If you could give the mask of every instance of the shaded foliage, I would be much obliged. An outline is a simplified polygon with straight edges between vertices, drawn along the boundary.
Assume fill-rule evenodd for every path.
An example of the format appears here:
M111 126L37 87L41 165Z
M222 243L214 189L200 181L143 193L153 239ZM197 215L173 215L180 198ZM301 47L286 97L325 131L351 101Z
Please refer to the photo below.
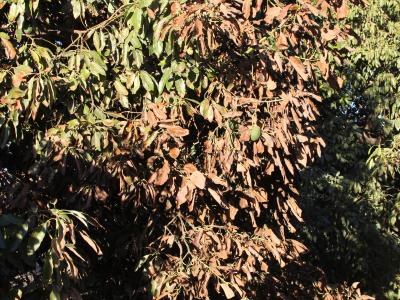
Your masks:
M328 145L323 159L301 177L303 181L303 194L301 207L304 207L306 224L310 225L304 232L308 239L317 265L323 266L332 281L354 280L361 281L365 288L380 299L399 299L399 268L400 258L399 222L398 147L399 53L399 2L390 1L370 1L367 11L355 6L349 14L349 20L358 37L358 41L350 41L352 48L342 74L346 74L346 86L340 94L332 93L331 106L326 105L323 114L321 132Z

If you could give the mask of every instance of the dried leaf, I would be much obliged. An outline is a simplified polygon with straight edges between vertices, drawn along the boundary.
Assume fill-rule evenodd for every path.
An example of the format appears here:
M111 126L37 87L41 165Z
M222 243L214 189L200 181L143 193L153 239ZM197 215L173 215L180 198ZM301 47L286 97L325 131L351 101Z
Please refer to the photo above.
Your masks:
M100 248L94 240L92 240L86 232L87 231L82 230L80 231L79 232L80 235L86 243L94 250L97 255L101 255L103 254Z
M348 13L348 0L342 0L342 5L337 10L337 15L338 19L343 19L347 17Z
M16 56L16 51L14 47L10 41L2 37L1 36L1 41L3 45L5 48L6 55L8 59L14 59Z
M251 8L252 0L244 0L243 2L242 9L243 15L245 19L248 19L250 17L251 13Z
M204 174L199 171L196 170L191 174L189 178L192 183L197 187L201 189L204 189L205 187L206 178L205 178Z
M170 155L173 159L177 159L180 153L180 152L179 148L175 147L176 148L171 148L169 151L169 157Z
M264 20L268 24L272 23L274 19L278 17L281 13L281 8L279 7L268 7L268 8L266 12Z
M235 295L233 291L229 286L230 285L223 283L225 284L221 284L221 288L223 289L225 296L228 299L230 299L235 297Z
M306 70L303 64L299 58L292 56L288 58L291 64L299 75L300 75L303 80L308 80L308 76L306 72Z
M218 192L210 188L208 188L209 193L211 194L213 198L217 201L218 204L222 205L222 201L221 197L218 193Z
M169 126L165 126L159 126L166 128L168 133L172 136L175 137L183 137L189 135L189 130L176 125Z
M159 169L156 171L157 176L154 183L156 184L154 185L163 185L168 181L170 170L169 164L167 160L164 160L164 162L163 166Z

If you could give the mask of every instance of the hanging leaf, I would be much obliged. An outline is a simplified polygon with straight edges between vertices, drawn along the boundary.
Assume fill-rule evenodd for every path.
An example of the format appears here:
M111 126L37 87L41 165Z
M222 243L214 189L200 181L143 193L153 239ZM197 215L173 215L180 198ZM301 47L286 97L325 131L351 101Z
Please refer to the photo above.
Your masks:
M27 247L27 255L30 256L34 254L39 248L43 240L46 235L47 229L47 221L36 228L35 229L31 234L28 240Z
M14 59L16 56L16 51L14 47L11 42L3 37L1 37L1 41L5 49L6 55L8 59Z
M186 93L186 88L185 81L181 78L176 81L175 82L175 86L177 90L178 94L180 97L184 97Z
M127 96L129 93L127 89L122 84L119 80L117 80L114 82L114 86L120 96Z
M100 248L95 241L90 238L86 231L82 230L80 230L79 233L83 240L94 250L97 255L101 255L103 254Z
M192 183L197 187L200 189L204 189L205 187L206 178L205 177L201 172L196 170L191 174L189 178Z
M338 19L343 19L347 17L348 13L348 0L342 0L342 4L337 10L337 15Z
M306 70L303 64L299 58L292 56L290 58L289 56L289 61L296 71L301 77L304 80L308 80L308 74L307 76Z
M235 297L235 295L233 291L229 286L228 284L221 284L221 288L223 289L225 296L227 299L231 299Z
M139 74L140 74L140 78L143 86L148 92L150 92L154 90L154 85L153 80L149 73L147 71L141 70Z
M60 296L59 292L54 289L50 292L49 299L50 300L61 300L61 296Z

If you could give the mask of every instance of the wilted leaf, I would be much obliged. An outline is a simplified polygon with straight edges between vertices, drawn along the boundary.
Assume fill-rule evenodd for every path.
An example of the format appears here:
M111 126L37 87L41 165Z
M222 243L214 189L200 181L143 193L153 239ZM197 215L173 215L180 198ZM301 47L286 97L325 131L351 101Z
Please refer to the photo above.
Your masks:
M16 56L16 51L14 47L10 41L2 37L0 38L2 43L5 48L6 55L8 59L14 59Z
M252 0L244 0L243 2L242 9L243 15L245 19L248 19L250 16L251 12L251 8Z
M177 159L180 153L180 152L179 148L178 148L174 147L176 148L172 148L169 150L169 154L172 158Z
M308 80L308 76L306 72L306 70L303 64L299 58L292 56L288 58L290 59L289 60L292 65L296 71L301 77L304 80Z
M189 130L176 125L173 125L169 126L164 126L169 134L174 137L183 137L189 135Z
M222 288L227 299L230 299L235 297L235 295L233 291L229 286L228 284L221 284L221 288Z
M338 19L342 19L347 17L348 13L348 0L342 0L342 5L337 10L337 15Z
M168 161L164 160L164 162L163 166L159 169L156 171L157 176L155 180L155 184L158 185L162 185L166 183L169 177L170 169Z
M191 174L189 178L192 183L197 187L201 189L204 189L205 187L206 178L205 178L204 174L199 171L196 170Z
M101 255L103 254L100 248L94 240L92 240L86 232L87 231L81 230L79 231L78 231L80 235L87 244L94 250L97 255Z
M218 204L223 205L221 197L218 192L213 189L209 188L208 187L208 191L214 199L215 200L216 200Z

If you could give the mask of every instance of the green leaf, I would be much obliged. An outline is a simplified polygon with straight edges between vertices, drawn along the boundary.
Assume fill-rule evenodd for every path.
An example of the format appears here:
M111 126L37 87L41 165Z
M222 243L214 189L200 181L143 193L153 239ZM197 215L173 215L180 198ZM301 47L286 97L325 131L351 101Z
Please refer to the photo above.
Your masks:
M164 90L166 84L169 80L171 77L172 72L171 68L166 68L168 69L165 69L163 74L161 78L159 83L158 84L158 91L160 95Z
M29 228L28 223L23 223L25 224L20 225L18 230L14 236L14 239L10 246L9 251L13 252L19 247L27 233Z
M131 24L137 33L139 31L141 27L142 21L143 12L142 9L140 9L136 8L134 11L130 20Z
M186 86L185 81L181 78L175 81L175 86L179 96L182 97L184 97L186 93Z
M201 115L205 118L207 118L209 107L210 107L210 103L208 99L204 99L206 100L203 100L200 104L199 110Z
M159 58L161 56L163 49L163 42L160 40L156 40L153 42L152 49L154 54Z
M250 137L252 141L258 141L261 135L261 128L257 125L255 125L251 128L250 133Z
M141 70L139 74L140 74L140 78L143 86L148 92L150 92L154 90L154 84L153 80L151 76L147 71Z
M119 80L116 80L114 83L114 87L115 87L117 91L120 96L127 96L129 93L127 89L125 87Z
M89 67L90 71L96 75L97 77L97 75L101 75L106 76L106 73L104 69L99 65L95 62L91 62L89 65Z
M140 8L144 8L148 7L152 4L153 0L139 0L138 4Z
M133 94L136 94L140 87L140 78L141 77L137 76L134 78L133 87L131 90Z
M93 43L96 49L96 50L100 52L101 51L101 47L100 38L98 32L94 32L93 37Z
M53 289L50 293L49 298L49 300L61 300L61 298L59 292L57 292L57 291Z
M79 0L71 0L71 4L73 9L73 16L76 20L81 14L81 4Z
M119 100L120 104L121 102L122 107L126 108L127 110L129 107L129 102L127 97L125 96L121 96Z
M47 230L47 221L36 228L35 229L31 234L28 240L27 247L27 255L30 256L34 254L39 248L46 234Z

